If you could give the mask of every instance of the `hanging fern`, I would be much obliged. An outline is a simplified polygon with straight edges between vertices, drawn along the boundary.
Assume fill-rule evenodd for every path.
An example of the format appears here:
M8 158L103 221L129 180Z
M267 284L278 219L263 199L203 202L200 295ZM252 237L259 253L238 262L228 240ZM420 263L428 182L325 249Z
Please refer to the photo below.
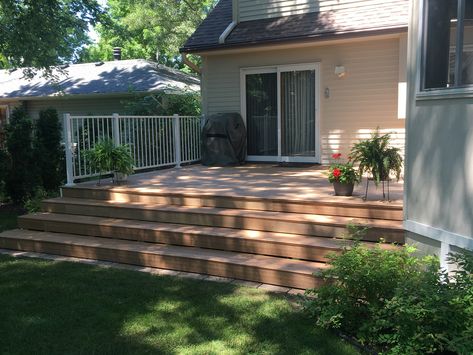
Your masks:
M402 169L403 160L399 152L399 148L391 147L390 144L390 134L380 135L378 128L372 135L370 139L361 141L353 146L351 150L350 157L351 161L359 164L358 171L360 178L365 173L370 173L377 185L381 181L387 180L391 174L394 174L397 180L399 181Z

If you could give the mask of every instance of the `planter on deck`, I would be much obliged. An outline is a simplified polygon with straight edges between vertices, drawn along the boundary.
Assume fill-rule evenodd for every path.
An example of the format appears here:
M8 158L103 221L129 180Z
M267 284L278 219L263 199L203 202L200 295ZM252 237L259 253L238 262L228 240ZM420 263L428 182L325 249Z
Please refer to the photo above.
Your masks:
M350 183L346 184L338 182L333 182L334 189L336 197L337 196L352 196L354 188L354 183Z

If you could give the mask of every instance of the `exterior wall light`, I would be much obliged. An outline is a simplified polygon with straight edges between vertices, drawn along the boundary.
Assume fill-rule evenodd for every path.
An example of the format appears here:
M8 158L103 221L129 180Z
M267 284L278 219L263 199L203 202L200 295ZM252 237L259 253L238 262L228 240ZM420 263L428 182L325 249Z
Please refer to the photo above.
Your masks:
M339 78L343 78L346 74L346 70L344 66L335 66L335 75L339 77Z

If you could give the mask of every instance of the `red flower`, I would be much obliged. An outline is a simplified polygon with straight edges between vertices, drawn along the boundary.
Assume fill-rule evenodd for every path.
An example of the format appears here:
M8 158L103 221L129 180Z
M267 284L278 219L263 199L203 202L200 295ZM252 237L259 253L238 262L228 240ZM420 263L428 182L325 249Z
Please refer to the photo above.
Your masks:
M340 159L340 158L342 154L340 153L334 153L336 154L332 154L332 158L335 159Z
M335 168L332 173L335 178L339 178L341 175L341 170L337 168Z

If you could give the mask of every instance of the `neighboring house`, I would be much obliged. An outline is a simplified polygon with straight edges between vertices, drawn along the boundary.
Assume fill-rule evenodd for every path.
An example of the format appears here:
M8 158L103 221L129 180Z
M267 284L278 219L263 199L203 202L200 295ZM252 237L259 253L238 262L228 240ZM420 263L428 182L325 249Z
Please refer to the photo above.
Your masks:
M145 60L115 60L115 61L69 65L62 66L60 71L54 71L55 78L48 78L39 73L31 79L25 78L22 69L0 71L0 131L6 122L9 114L13 108L22 105L27 111L32 119L37 118L40 111L51 107L56 109L60 114L69 113L76 115L83 115L92 114L96 115L117 113L121 114L126 113L124 101L152 93L165 92L174 93L199 92L200 88L198 79L182 72Z
M409 37L409 51L407 139L407 146L405 180L405 227L409 232L410 239L421 243L427 251L439 254L445 266L445 257L449 251L461 248L473 250L473 2L464 0L453 1L437 0L412 1Z
M198 54L202 57L201 77L203 112L207 115L222 112L240 112L246 123L248 135L248 161L287 161L328 163L333 152L342 152L346 157L352 144L362 138L366 138L378 126L382 132L392 132L393 143L403 149L406 101L407 32L409 0L221 0L181 49L182 54Z

